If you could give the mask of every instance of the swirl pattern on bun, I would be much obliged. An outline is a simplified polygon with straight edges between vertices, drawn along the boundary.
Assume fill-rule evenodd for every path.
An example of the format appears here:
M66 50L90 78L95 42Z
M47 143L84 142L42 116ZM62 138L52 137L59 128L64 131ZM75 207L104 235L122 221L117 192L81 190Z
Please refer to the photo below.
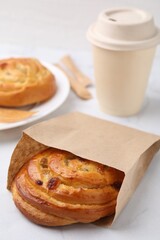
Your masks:
M46 68L36 59L30 58L10 58L8 59L0 60L0 106L11 107L16 107L23 106L44 101L50 98L55 94L56 90L56 83L54 75Z
M24 165L16 176L12 184L12 189L13 199L18 209L30 220L38 224L48 226L57 226L66 225L79 222L86 223L93 222L103 217L113 215L115 211L117 197L124 177L124 173L115 169L89 160L83 159L65 151L50 148L33 157L29 162Z

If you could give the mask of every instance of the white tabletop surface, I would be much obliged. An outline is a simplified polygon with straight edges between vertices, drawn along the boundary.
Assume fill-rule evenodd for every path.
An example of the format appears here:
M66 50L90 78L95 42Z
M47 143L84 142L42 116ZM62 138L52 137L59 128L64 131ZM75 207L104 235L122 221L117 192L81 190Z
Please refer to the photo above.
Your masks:
M106 2L105 0L67 0L43 0L13 1L8 0L1 2L0 15L0 58L11 56L32 56L51 63L57 62L60 57L67 53L71 55L77 64L93 81L93 86L89 88L93 95L93 99L87 101L79 100L72 91L63 105L57 110L42 120L44 120L74 111L78 111L102 118L108 120L160 135L160 49L157 49L156 55L150 78L147 92L142 111L138 114L134 116L126 118L113 117L105 114L100 111L96 98L93 73L92 59L88 44L85 38L85 32L88 26L95 18L99 11L107 7L131 5L149 10L155 15L157 24L160 26L160 16L159 14L160 4L159 0L152 1L140 0L125 0L121 1L111 0ZM90 224L79 224L65 227L55 228L46 228L38 226L30 222L24 217L18 211L13 203L11 193L6 189L7 173L11 155L16 145L22 134L23 129L32 124L8 130L0 131L0 236L0 240L6 240L10 239L21 240L27 240L31 239L38 240L79 240L91 238L93 240L102 240L106 239L117 240L145 240L160 240L160 210L159 206L160 190L159 186L160 180L160 152L155 156L148 170L133 196L113 226L107 229Z

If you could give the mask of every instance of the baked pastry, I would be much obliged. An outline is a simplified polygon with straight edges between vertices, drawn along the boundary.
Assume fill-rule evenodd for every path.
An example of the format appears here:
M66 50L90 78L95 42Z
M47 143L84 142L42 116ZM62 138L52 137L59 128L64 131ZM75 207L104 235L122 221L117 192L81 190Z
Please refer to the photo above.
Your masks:
M15 107L19 106L23 106L44 101L50 98L55 94L56 90L56 84L54 75L39 62L38 60L30 58L10 58L8 59L0 60L0 106Z
M115 169L89 160L83 159L65 151L50 148L33 157L28 163L24 165L14 179L12 185L11 190L13 195L13 199L18 209L29 219L37 224L49 226L57 226L66 225L79 222L86 223L93 222L103 217L112 215L115 211L116 202L118 193L124 177L124 173Z
M12 123L20 121L25 119L28 118L34 114L36 113L31 111L26 111L17 109L5 108L0 108L0 123Z

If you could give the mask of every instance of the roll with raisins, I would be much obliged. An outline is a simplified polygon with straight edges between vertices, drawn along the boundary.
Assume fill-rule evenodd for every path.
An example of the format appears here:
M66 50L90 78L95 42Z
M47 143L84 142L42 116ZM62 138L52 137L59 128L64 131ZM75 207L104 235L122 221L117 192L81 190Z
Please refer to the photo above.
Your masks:
M71 224L79 222L84 223L90 223L104 217L113 215L115 211L117 197L124 177L124 173L111 167L106 166L96 162L78 157L68 152L51 148L50 148L36 155L24 165L14 179L11 190L13 195L13 199L18 209L29 219L35 223L47 226L58 226Z

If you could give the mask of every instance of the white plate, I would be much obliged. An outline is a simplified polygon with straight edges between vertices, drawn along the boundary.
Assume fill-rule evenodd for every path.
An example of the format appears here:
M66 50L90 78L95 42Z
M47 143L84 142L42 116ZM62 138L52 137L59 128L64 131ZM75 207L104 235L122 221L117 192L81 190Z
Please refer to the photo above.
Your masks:
M70 87L69 83L65 75L56 67L50 64L45 62L40 62L53 73L56 79L57 89L57 91L55 95L49 100L45 102L40 104L32 105L29 109L36 112L34 115L22 121L17 122L13 123L0 123L0 130L3 130L13 128L27 124L35 121L49 114L57 109L62 105L69 95ZM22 109L26 109L28 108L24 108Z

